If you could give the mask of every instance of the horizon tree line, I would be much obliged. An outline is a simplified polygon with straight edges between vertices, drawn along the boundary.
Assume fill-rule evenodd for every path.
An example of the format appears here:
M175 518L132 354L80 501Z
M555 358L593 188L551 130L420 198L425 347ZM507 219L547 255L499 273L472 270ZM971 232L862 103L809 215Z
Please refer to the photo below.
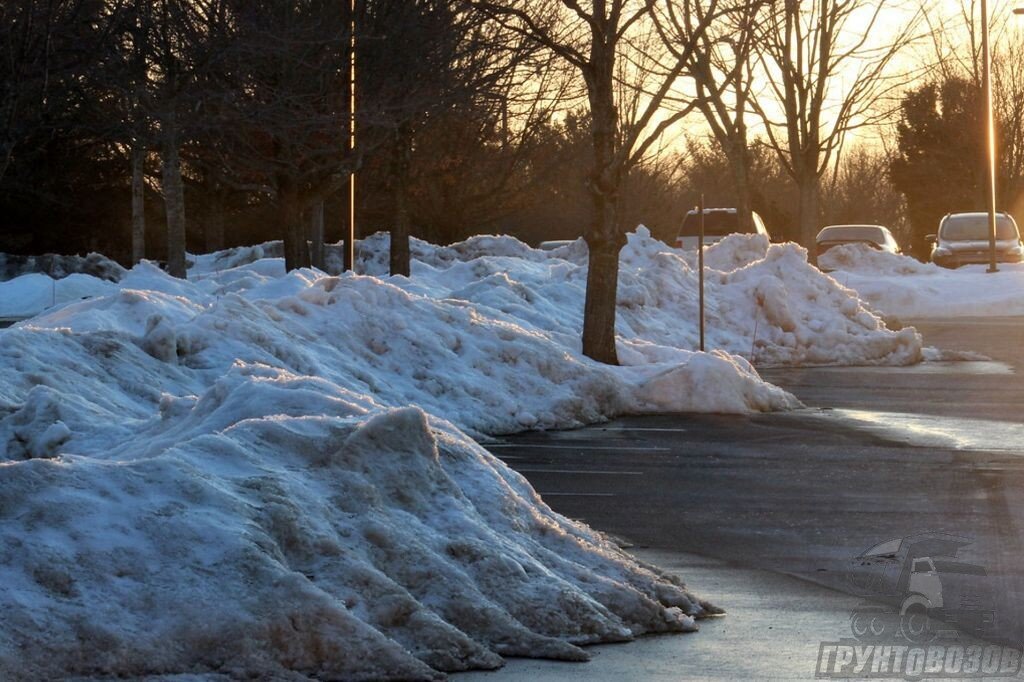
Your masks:
M7 57L0 65L0 201L5 209L0 249L14 252L74 248L106 251L129 264L146 257L164 260L169 273L184 277L187 248L200 251L280 237L287 268L325 266L324 242L342 235L349 178L358 175L361 225L391 231L391 273L409 276L410 235L446 242L483 230L511 232L529 240L583 236L590 258L582 342L586 356L614 364L618 255L627 231L642 221L668 241L700 191L716 202L764 214L777 235L810 246L824 220L888 221L917 254L938 211L960 210L980 192L980 144L977 51L928 24L924 8L898 14L899 0L590 0L302 0L284 3L267 0L29 0L0 4L0 39ZM996 62L1003 168L999 182L1006 207L1024 195L1024 64L1018 42L1006 40ZM697 120L709 131L680 145L677 135ZM884 143L873 147L850 143L868 130L880 131ZM927 58L907 56L924 43L932 48Z

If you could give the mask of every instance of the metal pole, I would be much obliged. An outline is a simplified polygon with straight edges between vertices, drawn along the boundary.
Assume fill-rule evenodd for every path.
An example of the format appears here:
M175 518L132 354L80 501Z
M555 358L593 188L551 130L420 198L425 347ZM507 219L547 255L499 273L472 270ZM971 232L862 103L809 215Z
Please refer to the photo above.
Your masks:
M700 349L701 353L705 351L705 300L704 277L704 252L703 254L705 231L705 213L704 196L701 192L698 210L699 210L698 258L699 284L699 317Z
M350 11L349 70L349 138L348 142L350 154L353 158L356 140L356 0L350 0L349 13ZM344 266L345 270L355 271L356 201L356 177L354 169L349 176L349 198L347 233L345 239Z
M994 123L992 99L991 68L989 41L989 20L987 0L981 0L982 27L983 81L987 153L986 175L987 185L987 206L988 210L990 263L987 272L992 273L997 272L996 247L997 228L996 217L996 152Z

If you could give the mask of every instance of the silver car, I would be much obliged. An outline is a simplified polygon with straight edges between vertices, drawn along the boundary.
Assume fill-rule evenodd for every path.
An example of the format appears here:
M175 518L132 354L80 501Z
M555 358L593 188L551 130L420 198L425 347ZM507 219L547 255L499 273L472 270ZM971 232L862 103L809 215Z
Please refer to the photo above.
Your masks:
M928 239L933 242L931 261L939 266L953 268L968 264L984 264L990 262L989 222L987 213L979 212L947 214L942 220L937 235L928 235ZM1009 213L997 213L996 218L996 261L1002 263L1020 263L1024 252L1017 224Z

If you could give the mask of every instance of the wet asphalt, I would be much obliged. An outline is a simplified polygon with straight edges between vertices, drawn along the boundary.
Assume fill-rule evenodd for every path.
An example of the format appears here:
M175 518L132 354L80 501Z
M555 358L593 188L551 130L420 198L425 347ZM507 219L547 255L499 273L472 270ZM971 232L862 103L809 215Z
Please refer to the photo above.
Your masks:
M630 417L571 431L523 433L487 445L494 453L525 476L555 510L627 540L640 552L685 553L706 557L739 570L775 573L828 588L823 594L863 596L851 582L851 560L876 543L921 533L948 533L967 540L955 559L986 569L981 589L997 608L997 625L985 638L1013 645L1024 640L1024 318L906 321L919 329L929 345L952 351L974 351L990 357L984 361L926 363L910 368L761 368L764 377L796 394L808 407L788 413L739 416L689 414ZM849 615L849 601L821 598L821 607L841 611L828 627ZM834 632L815 633L813 626L799 638L834 637Z

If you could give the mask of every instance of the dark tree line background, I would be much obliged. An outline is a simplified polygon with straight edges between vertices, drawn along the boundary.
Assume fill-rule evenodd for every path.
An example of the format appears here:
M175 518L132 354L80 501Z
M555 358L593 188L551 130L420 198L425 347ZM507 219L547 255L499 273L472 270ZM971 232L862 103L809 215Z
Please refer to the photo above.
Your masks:
M168 245L183 242L193 252L283 238L291 266L319 260L304 244L342 239L347 217L347 177L356 171L360 236L386 228L444 244L481 232L509 232L529 242L580 237L593 216L587 176L595 153L579 86L542 47L458 4L440 0L360 0L352 17L349 0L306 0L286 3L269 0L0 0L0 252L25 253L99 251L127 264L141 257L168 260ZM847 148L822 183L819 222L878 222L892 226L906 249L925 255L925 239L945 212L982 208L979 81L968 70L942 69L901 95L899 121L886 144ZM627 228L642 222L670 242L683 215L704 192L707 205L737 205L733 167L715 138L695 134L638 164L623 178L617 220ZM1024 216L1024 57L1011 46L997 64L1001 208ZM749 142L749 201L779 240L799 238L798 189L764 139ZM349 150L349 57L354 24L357 67L356 147Z

